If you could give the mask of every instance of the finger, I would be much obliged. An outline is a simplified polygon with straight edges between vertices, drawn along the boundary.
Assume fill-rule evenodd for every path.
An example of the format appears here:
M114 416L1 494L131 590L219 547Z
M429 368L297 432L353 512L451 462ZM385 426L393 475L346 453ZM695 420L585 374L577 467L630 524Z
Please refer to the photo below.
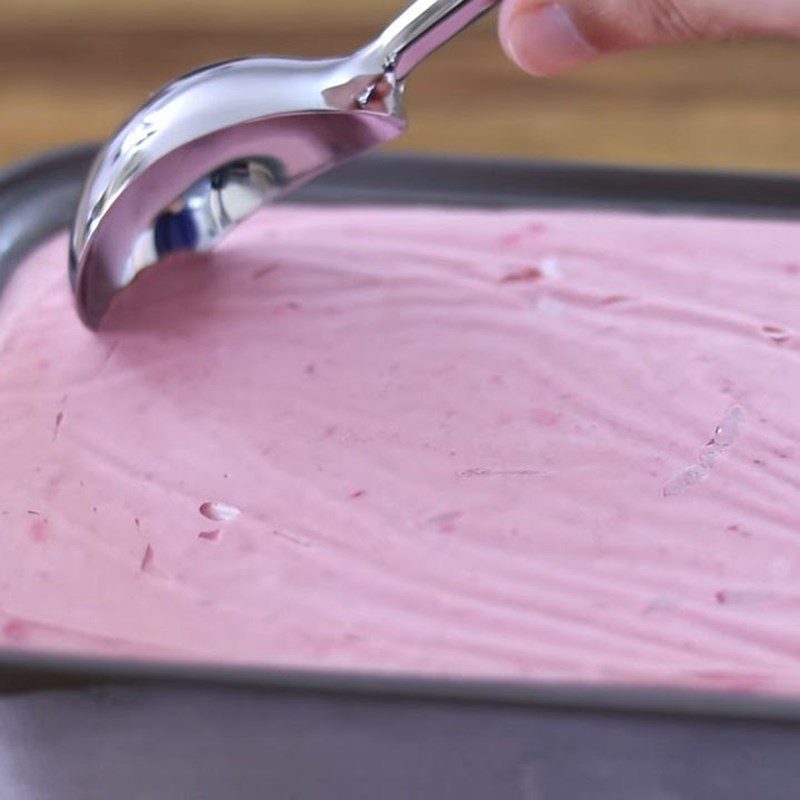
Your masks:
M541 75L559 72L597 58L605 54L641 47L705 39L722 39L745 35L800 35L800 1L791 0L631 0L505 0L500 11L500 40L511 59L528 72Z

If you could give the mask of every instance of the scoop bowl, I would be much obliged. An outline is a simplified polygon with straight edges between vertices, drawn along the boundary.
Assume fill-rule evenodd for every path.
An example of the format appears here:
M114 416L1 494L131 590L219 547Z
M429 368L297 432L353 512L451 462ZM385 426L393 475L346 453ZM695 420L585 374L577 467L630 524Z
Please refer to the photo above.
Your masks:
M261 206L283 196L316 176L401 134L406 125L402 104L403 81L415 64L495 4L496 0L417 0L372 44L348 57L320 60L246 58L206 67L179 79L162 89L125 123L99 153L87 177L71 234L69 273L79 315L88 328L99 327L115 296L145 269L177 251L205 251Z

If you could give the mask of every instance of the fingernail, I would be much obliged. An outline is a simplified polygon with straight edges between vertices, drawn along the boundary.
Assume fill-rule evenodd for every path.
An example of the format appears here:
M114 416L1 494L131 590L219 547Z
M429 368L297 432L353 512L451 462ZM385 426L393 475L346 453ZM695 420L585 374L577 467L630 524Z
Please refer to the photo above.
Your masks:
M536 75L552 74L593 59L598 55L597 51L584 39L565 8L557 3L546 3L513 11L501 24L501 37L505 48L511 58L525 70Z

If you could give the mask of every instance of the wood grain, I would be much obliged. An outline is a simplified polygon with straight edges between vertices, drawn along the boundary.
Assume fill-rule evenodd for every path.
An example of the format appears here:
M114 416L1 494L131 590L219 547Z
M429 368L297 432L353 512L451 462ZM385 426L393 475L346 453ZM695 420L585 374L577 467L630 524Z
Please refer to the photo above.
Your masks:
M618 57L557 79L536 80L518 72L505 60L496 41L493 20L487 19L432 58L409 82L407 96L411 129L398 146L408 149L651 164L800 170L800 105L797 100L800 68L800 47L792 43L758 42L691 46ZM61 144L105 137L147 94L165 81L199 64L240 55L269 52L314 56L347 52L368 39L401 3L382 3L377 0L323 0L255 2L251 0L143 0L127 5L105 0L6 0L0 7L0 101L5 110L0 120L0 161L6 162Z

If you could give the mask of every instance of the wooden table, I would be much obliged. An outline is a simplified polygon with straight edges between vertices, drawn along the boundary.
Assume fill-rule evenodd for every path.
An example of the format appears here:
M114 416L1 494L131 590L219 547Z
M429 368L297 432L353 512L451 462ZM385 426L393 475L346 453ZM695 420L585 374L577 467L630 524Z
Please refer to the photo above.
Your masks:
M411 149L618 162L800 170L799 44L762 42L694 46L618 57L558 79L536 80L521 74L505 60L495 40L494 19L488 19L436 55L409 80L407 97L412 129L398 146ZM62 144L103 137L156 86L196 65L237 55L270 52L314 56L346 52L370 37L403 1L326 0L143 0L125 4L110 0L3 0L0 8L0 163Z

